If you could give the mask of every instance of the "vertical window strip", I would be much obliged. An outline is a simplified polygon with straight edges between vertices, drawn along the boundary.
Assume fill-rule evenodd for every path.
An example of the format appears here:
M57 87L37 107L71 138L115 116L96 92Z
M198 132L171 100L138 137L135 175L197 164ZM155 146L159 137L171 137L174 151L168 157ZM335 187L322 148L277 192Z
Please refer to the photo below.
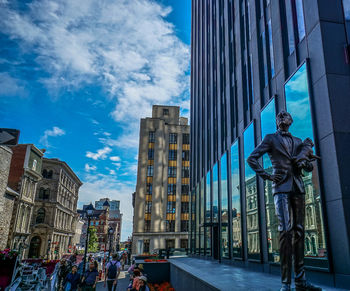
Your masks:
M268 22L268 28L269 40L268 38L269 43L269 47L270 63L270 68L271 78L274 77L275 73L274 64L274 52L272 36L272 31L271 18Z

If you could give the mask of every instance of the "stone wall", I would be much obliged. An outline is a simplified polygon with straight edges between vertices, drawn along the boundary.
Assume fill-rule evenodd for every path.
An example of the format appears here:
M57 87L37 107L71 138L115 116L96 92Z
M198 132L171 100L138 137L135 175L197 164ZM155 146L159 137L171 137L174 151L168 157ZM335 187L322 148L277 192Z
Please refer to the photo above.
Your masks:
M0 146L0 214L1 212L0 219L0 250L6 248L8 237L11 217L12 213L13 205L13 199L6 194L6 190L8 183L8 179L11 161L12 156L12 152L10 148L4 146Z

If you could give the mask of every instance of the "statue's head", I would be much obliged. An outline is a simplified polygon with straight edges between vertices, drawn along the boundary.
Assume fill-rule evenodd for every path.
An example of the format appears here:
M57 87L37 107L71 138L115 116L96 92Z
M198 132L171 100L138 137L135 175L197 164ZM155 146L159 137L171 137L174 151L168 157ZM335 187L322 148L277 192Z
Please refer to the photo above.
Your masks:
M285 131L288 131L289 128L293 122L293 119L291 115L287 112L283 110L280 112L279 112L276 118L276 122L278 129Z

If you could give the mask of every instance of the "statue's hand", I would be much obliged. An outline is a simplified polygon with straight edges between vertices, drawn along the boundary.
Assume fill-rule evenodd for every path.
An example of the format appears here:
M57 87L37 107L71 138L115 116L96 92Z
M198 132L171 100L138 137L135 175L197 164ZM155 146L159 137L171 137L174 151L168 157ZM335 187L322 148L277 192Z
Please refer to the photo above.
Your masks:
M284 175L282 174L273 174L275 175L270 175L271 178L269 179L277 184L281 182L284 178Z

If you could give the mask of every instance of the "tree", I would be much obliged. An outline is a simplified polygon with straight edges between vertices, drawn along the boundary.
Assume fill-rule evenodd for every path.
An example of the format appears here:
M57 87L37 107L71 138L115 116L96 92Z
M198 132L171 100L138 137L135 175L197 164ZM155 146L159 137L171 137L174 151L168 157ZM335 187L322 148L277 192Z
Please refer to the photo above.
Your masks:
M95 227L89 227L88 229L89 233L88 250L88 252L93 252L91 253L97 252L98 248L98 242L97 244L98 239L97 235L97 231Z

